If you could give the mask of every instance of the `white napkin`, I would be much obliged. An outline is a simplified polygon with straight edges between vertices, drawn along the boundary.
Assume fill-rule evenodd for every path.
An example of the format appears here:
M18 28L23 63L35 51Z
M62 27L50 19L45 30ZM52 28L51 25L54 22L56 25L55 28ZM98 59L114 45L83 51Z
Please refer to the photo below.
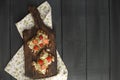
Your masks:
M21 46L21 47L13 57L10 61L5 68L5 71L18 80L32 80L34 79L29 79L31 78L25 76L24 73L25 73L24 66L24 53L23 46ZM57 66L58 74L54 76L48 78L38 79L36 80L67 80L68 72L68 71L58 52L56 49L57 55L57 63L58 61ZM41 15L41 17L46 25L51 28L52 28L52 20L51 15L52 17L51 12L51 8L48 2L47 1L43 3L36 9L38 9ZM32 14L29 14L26 16L20 21L16 23L17 28L22 38L22 31L25 29L29 29L34 26L34 21L31 15Z

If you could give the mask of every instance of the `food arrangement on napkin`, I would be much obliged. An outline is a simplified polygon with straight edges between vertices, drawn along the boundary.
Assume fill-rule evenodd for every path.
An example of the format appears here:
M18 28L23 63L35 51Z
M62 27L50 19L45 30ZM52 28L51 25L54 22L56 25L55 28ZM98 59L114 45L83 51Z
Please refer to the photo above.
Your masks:
M21 46L21 47L13 57L10 61L5 68L5 71L18 80L34 80L32 79L31 79L28 77L23 74L25 74L25 70L24 67L25 69L24 60L24 53L23 46ZM58 51L56 49L57 57L57 68L58 74L54 76L46 78L40 79L36 79L39 80L67 80L68 72L68 71L65 65L60 56ZM45 2L43 3L37 8L40 13L41 18L42 18L44 23L49 27L52 29L52 21L51 8L48 2ZM28 14L28 15L24 17L21 21L17 22L16 24L18 31L19 32L21 37L23 38L22 33L25 29L29 29L34 26L34 21L31 14Z

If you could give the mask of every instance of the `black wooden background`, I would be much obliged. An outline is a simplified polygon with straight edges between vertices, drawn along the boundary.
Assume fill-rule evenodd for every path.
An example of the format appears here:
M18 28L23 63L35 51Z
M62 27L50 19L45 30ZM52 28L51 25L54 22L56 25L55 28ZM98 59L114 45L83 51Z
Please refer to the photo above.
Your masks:
M69 74L68 80L120 80L120 0L48 0L48 1L52 7L52 14L53 24L56 32L56 36L57 48L59 51L63 60L68 68ZM46 0L1 0L0 3L0 80L15 80L15 79L5 72L4 69L7 64L16 52L21 46L22 44L22 40L15 26L15 23L23 18L28 13L27 9L28 5L32 4L37 6Z

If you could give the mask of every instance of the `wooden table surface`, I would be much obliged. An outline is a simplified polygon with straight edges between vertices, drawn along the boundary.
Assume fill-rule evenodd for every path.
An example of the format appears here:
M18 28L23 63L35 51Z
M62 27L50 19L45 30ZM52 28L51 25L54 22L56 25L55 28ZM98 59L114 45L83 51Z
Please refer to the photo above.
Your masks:
M61 56L68 69L69 73L69 75L68 80L120 80L120 0L48 0L52 8L52 14L53 24L56 32L56 36L57 48L60 53ZM40 4L46 0L1 0L0 3L0 80L15 80L14 78L4 71L5 66L6 66L9 61L14 55L16 52L21 46L23 42L16 28L15 23L23 18L28 13L27 9L30 4L38 6Z

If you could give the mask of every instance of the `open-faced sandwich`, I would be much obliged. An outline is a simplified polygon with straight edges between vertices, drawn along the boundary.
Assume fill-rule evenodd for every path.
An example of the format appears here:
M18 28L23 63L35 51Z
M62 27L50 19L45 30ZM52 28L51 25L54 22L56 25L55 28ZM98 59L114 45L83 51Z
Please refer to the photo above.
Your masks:
M35 26L34 25L31 29L27 29L23 31L24 50L25 62L25 75L31 78L36 79L44 78L53 76L57 74L57 59L56 50L55 35L54 31L45 25L40 16L40 14L37 9L36 7L32 6L30 8L29 6L29 11L31 14L34 20Z

